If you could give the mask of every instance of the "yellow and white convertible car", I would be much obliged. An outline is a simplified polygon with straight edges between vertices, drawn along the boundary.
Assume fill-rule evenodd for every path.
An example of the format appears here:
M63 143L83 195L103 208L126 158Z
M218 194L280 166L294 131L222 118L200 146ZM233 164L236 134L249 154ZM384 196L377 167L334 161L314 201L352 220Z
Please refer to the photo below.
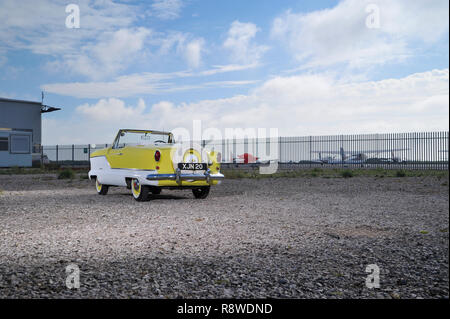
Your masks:
M225 177L220 172L220 153L214 151L208 152L200 146L192 143L175 143L172 133L148 130L120 129L111 147L93 152L90 156L91 169L88 174L90 179L95 179L97 194L106 195L110 186L124 186L131 190L134 198L138 201L144 201L149 199L149 193L158 194L164 189L191 189L195 198L207 198L211 185L217 185Z

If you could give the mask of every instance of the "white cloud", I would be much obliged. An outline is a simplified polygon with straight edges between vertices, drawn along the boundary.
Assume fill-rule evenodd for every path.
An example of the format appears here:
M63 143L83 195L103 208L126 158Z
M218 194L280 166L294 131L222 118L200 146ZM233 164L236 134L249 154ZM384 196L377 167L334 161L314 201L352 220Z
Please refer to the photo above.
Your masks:
M181 0L156 0L152 3L150 12L145 10L149 6L144 3L118 2L111 0L80 0L76 2L80 9L80 29L68 29L65 24L68 13L65 12L66 2L59 0L41 0L38 4L33 0L23 0L19 2L12 0L0 1L0 63L5 63L4 54L10 50L27 50L35 54L46 55L52 59L44 65L46 71L64 73L71 75L83 75L89 79L100 80L118 74L137 61L145 61L149 56L158 58L157 53L149 52L151 48L163 55L175 45L177 54L191 67L195 68L201 65L201 56L204 49L204 40L186 33L169 31L156 32L146 27L136 27L137 23L143 18L153 14L162 19L171 19L178 16L183 5Z
M229 81L217 81L207 82L203 84L204 86L217 87L217 86L222 87L226 87L241 86L253 84L260 82L259 80L231 80Z
M154 0L152 6L151 4L152 10L154 15L160 19L165 20L169 20L178 18L180 14L183 3L181 0Z
M105 0L93 2L86 0L76 1L80 8L80 29L68 29L65 25L67 14L64 9L68 3L61 1L41 0L38 5L35 0L23 0L19 2L14 0L5 0L0 2L0 37L2 41L0 45L9 49L29 49L34 53L51 55L77 53L80 43L97 38L101 34L107 31L111 32L129 26L137 19L138 11L136 6L117 3L110 0Z
M47 70L68 72L74 74L81 74L94 79L114 74L118 71L123 70L143 48L143 43L151 31L145 28L133 28L132 24L136 21L139 15L139 11L137 5L117 3L110 0L92 1L84 0L76 1L80 9L80 29L68 29L65 25L67 14L64 9L68 3L61 1L42 0L38 3L33 0L24 0L19 2L12 0L0 1L0 50L28 50L35 54L48 55L54 59L47 64Z
M439 39L448 32L449 19L448 14L448 1L435 0L431 1L413 1L401 0L397 1L381 0L343 0L333 8L310 12L305 14L288 11L275 19L272 26L271 33L272 38L280 40L305 67L329 66L340 63L345 63L352 67L362 67L394 61L401 61L414 54L413 42L420 41L424 43L431 43ZM380 28L368 28L365 23L369 13L365 11L368 4L374 4L379 8Z
M172 80L180 78L210 76L227 72L238 71L256 67L256 65L223 65L221 66L215 66L211 69L199 72L184 71L169 73L143 73L120 76L111 81L80 82L70 83L59 83L45 84L41 86L44 91L61 95L83 98L128 97L145 94L158 94L176 91L195 89L200 89L214 86L219 87L241 86L255 83L255 81L230 81L202 82L192 85L176 85Z
M153 44L159 46L159 53L163 55L168 54L173 48L180 53L183 46L187 39L188 35L187 33L178 32L174 32L172 31L165 34L164 34L160 37L155 39L152 43Z
M256 68L256 67L260 67L258 63L251 63L249 64L235 64L221 65L217 65L213 66L213 69L208 70L200 72L200 75L213 75L215 74L228 72L239 71Z
M187 61L189 67L194 68L198 68L201 62L201 54L204 43L204 39L195 39L187 44L185 50L185 57Z
M69 76L81 75L90 80L100 81L120 74L137 61L155 61L164 56L175 54L186 63L189 68L195 69L203 66L202 55L206 52L204 39L184 32L168 31L159 32L143 27L134 27L137 21L146 15L143 4L117 3L110 0L95 1L81 0L77 3L80 7L80 29L68 29L65 25L67 14L65 10L66 3L52 0L43 0L37 5L33 0L24 0L19 3L13 0L0 1L0 39L0 63L5 64L8 50L28 50L35 54L46 55L50 58L44 65L44 69L50 73L62 73ZM174 17L182 6L182 1L154 1L153 6L161 17ZM256 59L260 47L249 44L249 53L256 53ZM243 63L245 68L255 62Z
M157 83L164 78L157 74L146 73L144 74L135 74L118 77L114 81L104 82L86 82L64 83L59 83L47 84L40 86L44 91L61 95L70 96L80 98L122 97L127 97L139 94L156 94L161 86Z
M201 65L202 59L202 54L204 50L205 44L205 39L198 37L197 39L188 33L178 32L173 32L173 31L158 37L157 37L151 41L153 45L159 46L159 55L163 56L174 52L183 58L186 62L189 68L197 68Z
M137 116L141 115L145 110L145 102L140 98L136 107L127 107L123 101L118 99L112 98L108 99L103 99L99 100L96 104L92 105L86 104L81 105L76 108L77 112L84 115L88 118L92 120L99 121L117 121L126 120L130 118L133 119Z
M227 39L223 42L223 47L231 51L231 57L233 61L241 63L257 63L264 53L268 50L268 46L258 45L253 42L253 39L259 30L255 24L251 23L243 23L238 21L234 21L231 25L228 31Z
M151 30L141 27L139 28L125 29L121 29L114 32L108 32L101 35L95 44L90 43L81 47L79 53L65 55L61 61L51 63L50 67L58 66L61 70L69 68L73 73L84 75L90 78L97 79L104 78L115 74L119 71L124 70L135 58L142 57L144 53L144 44L146 40L151 34Z
M172 130L177 127L190 128L194 119L202 119L204 128L211 127L222 129L228 127L279 128L280 135L306 135L371 133L434 130L448 130L449 76L449 69L413 74L404 78L352 83L341 83L333 77L322 74L285 77L277 77L267 81L246 95L240 95L225 99L205 100L195 103L181 103L176 105L168 101L157 103L147 110L142 101L135 107L126 107L123 101L114 99L100 101L93 105L86 105L79 107L77 116L63 127L58 127L51 122L44 120L44 145L70 141L73 132L77 132L77 142L107 142L119 127L130 127ZM107 115L110 104L112 116ZM79 119L80 112L87 117Z

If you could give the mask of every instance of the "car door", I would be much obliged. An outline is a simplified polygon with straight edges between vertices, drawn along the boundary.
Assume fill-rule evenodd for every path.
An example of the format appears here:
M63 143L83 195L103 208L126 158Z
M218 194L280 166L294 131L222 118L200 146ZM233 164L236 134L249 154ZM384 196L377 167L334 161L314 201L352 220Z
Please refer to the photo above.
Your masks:
M120 168L129 168L127 165L129 164L127 159L129 155L127 151L127 146L120 148L110 148L106 156L111 168L115 169Z

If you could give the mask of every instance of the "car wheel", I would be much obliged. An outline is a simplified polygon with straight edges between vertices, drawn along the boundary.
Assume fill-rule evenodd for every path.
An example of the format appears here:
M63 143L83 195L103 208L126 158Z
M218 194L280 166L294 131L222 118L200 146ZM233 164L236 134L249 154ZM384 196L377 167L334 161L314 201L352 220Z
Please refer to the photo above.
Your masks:
M99 182L97 178L96 181L96 189L98 194L101 195L106 195L108 191L109 187L108 185L104 185Z
M138 179L132 179L131 184L132 193L135 200L140 201L147 201L149 197L149 187L146 185L141 185Z
M193 189L192 190L194 197L198 199L204 199L208 196L210 189L209 185L208 187L201 187Z
M151 190L151 193L154 195L159 195L161 193L162 189L157 187L153 187Z

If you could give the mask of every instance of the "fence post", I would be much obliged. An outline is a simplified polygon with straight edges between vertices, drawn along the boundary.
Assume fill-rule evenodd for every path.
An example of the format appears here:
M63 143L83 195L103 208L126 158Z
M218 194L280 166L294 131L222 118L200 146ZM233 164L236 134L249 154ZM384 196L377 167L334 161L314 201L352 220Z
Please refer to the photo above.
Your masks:
M59 154L58 146L57 144L56 147L56 161L58 165L59 163L59 155L58 152Z
M258 158L259 160L260 158L259 154L258 141L258 137L256 137L254 141L255 143L255 152L254 156Z
M233 157L232 162L235 163L236 163L236 138L237 137L233 136Z
M282 136L278 137L279 149L279 151L278 158L279 156L278 163L281 163L281 137Z
M244 136L244 142L243 140L244 144L244 154L247 153L248 153L248 137L246 136ZM245 160L244 161L245 163Z
M309 165L311 169L312 165L312 148L311 150L312 146L312 136L309 136Z
M226 154L225 147L225 141L222 137L222 151L221 158L221 162L224 162L225 154L226 156L225 152Z
M72 144L72 166L74 163L74 144Z

